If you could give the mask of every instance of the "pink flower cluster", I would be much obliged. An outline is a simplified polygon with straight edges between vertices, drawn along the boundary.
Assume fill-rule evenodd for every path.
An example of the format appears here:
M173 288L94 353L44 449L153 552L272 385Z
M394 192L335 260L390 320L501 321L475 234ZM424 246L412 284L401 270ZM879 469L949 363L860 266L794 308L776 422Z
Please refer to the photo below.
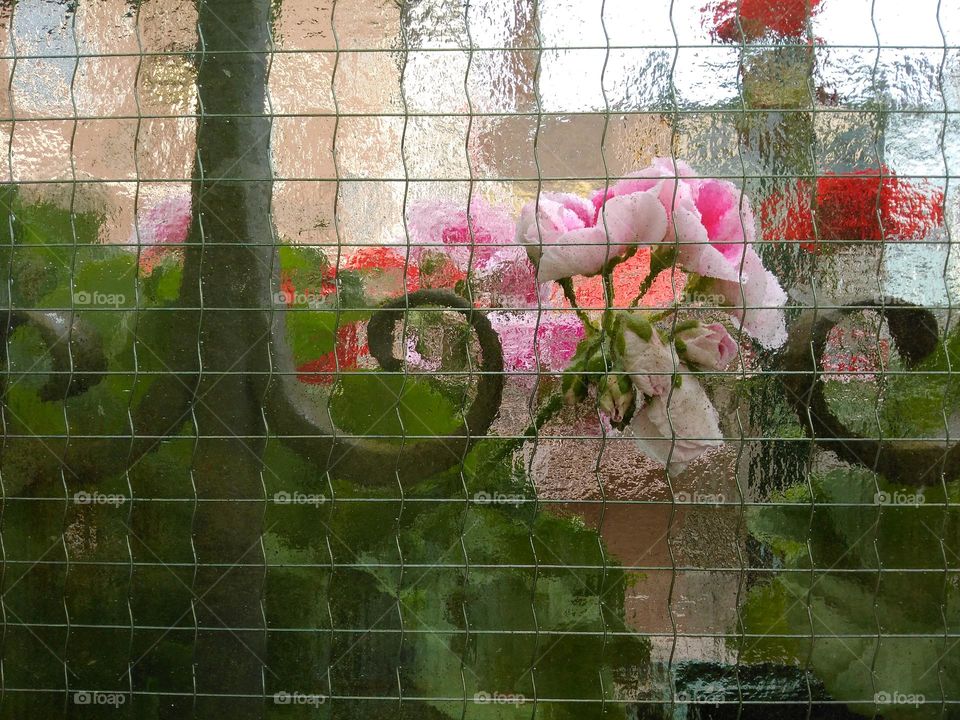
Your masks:
M676 246L678 266L707 280L712 291L724 298L739 326L767 348L778 348L787 339L782 309L787 297L773 273L766 269L753 246L757 235L750 203L738 187L726 181L698 178L687 164L659 158L651 166L633 174L587 200L576 195L545 193L522 209L516 240L526 246L531 259L538 265L538 281L558 280L575 275L594 275L633 246Z
M543 193L522 209L516 237L537 267L537 280L542 283L603 273L612 281L614 270L628 256L645 247L659 260L656 266L650 261L651 273L661 272L667 264L674 276L701 295L713 294L728 311L734 324L767 348L777 348L787 340L783 307L787 296L774 275L764 265L755 248L756 230L750 203L741 190L730 182L698 177L687 164L659 158L649 166L586 198L566 193ZM723 441L718 415L696 373L726 370L740 349L724 325L717 323L684 322L668 331L659 331L642 312L616 313L613 371L597 384L599 404L617 428L628 426L642 451L678 472L699 455ZM589 334L577 351L570 369L585 373L580 381L568 382L568 400L582 400L591 381L591 357L601 341ZM616 372L626 373L632 383L617 379Z
M741 350L724 323L674 322L668 330L656 328L656 319L641 310L622 313L604 305L604 332L582 309L571 309L552 282L558 280L565 293L590 290L582 280L602 273L618 298L652 287L660 273L670 273L669 294L672 301L684 285L687 297L713 295L731 317L733 325L767 348L778 348L786 339L783 307L787 298L775 276L765 267L754 246L756 236L751 205L738 187L725 181L697 177L689 165L658 158L653 164L586 198L567 193L543 193L523 207L516 222L508 211L475 197L466 207L447 201L418 202L409 207L405 237L408 246L361 252L347 260L348 269L392 270L402 274L389 293L410 292L421 286L457 288L464 279L482 288L473 301L490 309L487 316L501 339L506 369L531 381L539 372L564 372L564 396L571 401L583 400L595 384L597 404L613 426L630 431L642 451L678 472L703 452L723 443L718 414L699 379L702 373L725 371ZM334 369L357 364L365 350L352 325L339 340L346 346L301 369L303 382L330 383ZM435 361L420 357L412 346L407 361L426 367ZM629 273L614 274L617 266L636 265Z
M531 378L537 371L558 372L564 370L576 351L577 346L585 333L583 325L575 315L568 311L540 311L531 309L519 312L493 311L487 316L500 338L504 353L505 368L509 371L529 373Z
M412 257L421 264L438 255L446 256L464 273L479 281L489 292L488 305L499 309L487 315L501 339L506 369L514 372L559 371L566 367L584 333L584 327L572 312L563 312L551 303L549 290L538 283L535 270L523 248L515 244L516 227L510 214L504 209L491 206L481 198L473 198L468 210L450 201L415 202L408 212L407 227Z

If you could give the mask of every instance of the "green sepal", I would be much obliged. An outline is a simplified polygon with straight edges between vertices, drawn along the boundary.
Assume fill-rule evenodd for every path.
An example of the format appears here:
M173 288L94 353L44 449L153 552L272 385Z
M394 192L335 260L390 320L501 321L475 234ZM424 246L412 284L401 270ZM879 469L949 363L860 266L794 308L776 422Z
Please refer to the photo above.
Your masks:
M653 330L652 326L649 322L643 315L636 313L623 314L623 321L627 328L639 336L643 340L647 342L651 341Z

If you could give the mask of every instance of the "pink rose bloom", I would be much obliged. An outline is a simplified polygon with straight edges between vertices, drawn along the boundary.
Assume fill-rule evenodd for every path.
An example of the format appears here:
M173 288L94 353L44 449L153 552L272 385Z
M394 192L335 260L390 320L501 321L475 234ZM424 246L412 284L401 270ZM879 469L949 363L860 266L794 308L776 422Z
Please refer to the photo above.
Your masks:
M458 203L446 200L417 202L411 205L407 213L407 229L411 246L411 258L418 261L423 254L430 252L447 254L464 273L471 271L484 273L493 269L501 263L518 257L517 249L513 245L515 230L513 219L505 209L491 206L480 197L474 197L468 210Z
M659 157L651 166L615 184L604 193L594 194L594 204L599 212L614 200L627 194L656 192L665 208L672 227L666 231L663 242L678 243L678 262L686 271L717 280L717 289L736 309L730 312L742 325L743 329L766 347L774 348L782 345L786 338L784 317L780 308L787 299L775 276L765 268L752 246L755 239L755 220L748 201L737 186L725 181L695 178L692 169L684 163Z
M685 359L702 369L715 370L724 370L737 354L738 346L722 324L716 323L705 325L698 323L694 326L676 332L675 339Z
M577 345L584 335L584 329L578 318L571 312L559 312L545 308L541 311L529 310L521 312L492 312L487 315L502 344L505 370L535 373L539 369L545 371L557 372L566 368L576 351Z
M674 349L665 345L653 328L647 341L630 328L623 330L624 345L621 359L635 386L648 400L637 412L629 425L639 448L646 454L664 464L669 464L669 470L674 473L682 472L686 465L708 449L722 444L723 438L720 430L717 412L699 382L680 361Z
M639 192L656 192L667 213L668 219L673 221L673 227L666 230L663 241L669 243L679 241L679 260L684 269L705 276L737 281L739 277L738 269L747 243L755 239L753 215L747 200L736 186L726 181L695 178L693 170L688 165L665 158L657 158L652 165L616 183L604 193L595 193L593 200L598 213L614 198Z
M626 328L623 333L624 344L621 354L624 368L629 374L634 384L643 395L650 397L666 396L669 392L673 377L681 365L674 351L666 346L655 329L651 328L649 339L645 339L632 330Z
M522 209L516 235L517 243L526 246L527 252L538 268L537 280L542 283L578 275L593 275L599 272L608 261L622 254L632 245L649 245L661 241L666 229L666 214L654 191L611 198L598 216L589 200L571 194L542 193L537 201L530 202Z
M671 393L651 399L636 413L630 423L630 429L637 445L644 453L667 466L670 472L676 474L683 472L687 465L709 449L723 444L718 415L707 394L694 376L684 373L680 386L674 386Z
M675 225L680 244L679 261L684 268L703 276L723 279L736 282L739 278L739 270L746 249L755 239L755 222L748 200L734 184L725 181L701 180L694 183L692 197L679 202L675 211Z
M760 258L752 248L748 248L744 256L742 278L740 282L734 281L718 280L714 281L714 287L734 308L729 312L746 333L750 335L765 347L773 349L781 346L787 341L787 334L784 314L781 308L786 302L787 296L775 275L764 267Z
M603 191L599 190L593 193L592 198L595 216L598 216L606 202L615 197L637 193L655 192L670 217L672 208L678 201L690 196L693 188L692 182L695 174L691 167L682 161L678 161L675 166L670 158L656 158L649 167L631 173Z

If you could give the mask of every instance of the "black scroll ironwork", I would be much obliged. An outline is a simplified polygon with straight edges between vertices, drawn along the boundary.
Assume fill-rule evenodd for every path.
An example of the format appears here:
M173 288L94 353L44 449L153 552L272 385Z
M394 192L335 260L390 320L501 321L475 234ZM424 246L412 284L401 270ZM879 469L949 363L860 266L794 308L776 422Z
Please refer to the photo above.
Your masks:
M853 431L837 416L824 394L823 371L824 355L830 331L848 315L865 310L877 310L885 319L896 348L908 367L914 367L936 350L941 340L937 320L928 309L894 298L856 300L843 307L826 310L814 309L805 312L792 327L784 358L782 379L789 399L803 426L818 445L834 453L843 460L870 468L895 481L908 485L921 484L927 469L940 466L943 473L954 474L960 473L960 445L945 440L864 437Z
M269 394L266 406L268 419L285 443L320 465L336 465L338 475L362 484L374 485L422 479L460 463L476 441L487 433L499 410L504 382L502 349L499 338L482 311L477 310L465 299L449 291L437 290L421 290L384 303L372 316L367 327L368 350L385 372L400 373L404 363L393 354L397 323L409 309L430 307L462 314L476 335L481 350L474 400L464 414L464 422L456 429L441 437L417 439L401 450L397 443L374 438L339 437L326 412L316 406L316 401L303 395L298 388L285 342L278 344L277 364L284 369L281 392Z

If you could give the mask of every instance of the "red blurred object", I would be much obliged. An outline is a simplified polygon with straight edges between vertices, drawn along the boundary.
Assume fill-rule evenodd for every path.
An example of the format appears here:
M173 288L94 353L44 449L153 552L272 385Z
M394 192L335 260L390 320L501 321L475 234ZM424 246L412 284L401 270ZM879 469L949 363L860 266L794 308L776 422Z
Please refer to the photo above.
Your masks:
M293 305L295 301L296 289L290 277L286 274L281 274L280 293L282 296L285 303L288 307Z
M797 242L808 252L821 251L820 241L851 241L918 240L943 223L944 193L926 183L916 184L900 179L886 166L843 175L829 174L817 178L815 194L810 180L800 180L792 191L773 194L761 203L759 216L767 239ZM774 219L783 203L787 205L786 215L781 220Z
M341 326L336 333L335 350L327 353L316 359L300 365L297 369L297 376L299 381L307 384L328 385L335 381L337 371L349 370L357 368L360 356L369 352L366 345L361 346L358 341L357 323L353 322Z
M640 246L632 258L617 265L613 271L614 307L627 307L637 295L640 286L649 273L651 249ZM672 304L686 283L686 275L677 268L661 272L640 303L647 307L666 307ZM574 282L575 293L579 307L588 310L603 310L606 306L606 295L600 275L589 277L575 277ZM564 306L568 305L560 289L556 288L552 299L557 305Z
M388 287L390 291L399 294L403 292L399 279L404 272L406 276L406 292L413 292L421 288L452 288L460 281L466 278L466 274L462 271L443 253L431 253L427 258L423 258L417 263L412 259L405 258L400 252L388 247L365 247L353 253L344 265L345 270L382 273L385 277L396 276L396 287Z
M808 20L817 10L823 0L738 0L722 0L702 8L703 12L713 11L711 34L719 40L727 42L739 42L741 38L741 29L745 39L757 39L770 30L780 36L793 38L802 36L806 29Z
M418 269L421 286L425 288L442 288L451 289L468 276L447 257L441 256L426 261L422 259Z
M397 282L397 291L402 292L404 284L408 292L416 291L420 286L420 276L419 269L416 264L397 251L389 247L371 247L358 248L347 260L344 265L344 270L377 272L387 276L396 276ZM401 283L400 279L405 275L406 283Z

